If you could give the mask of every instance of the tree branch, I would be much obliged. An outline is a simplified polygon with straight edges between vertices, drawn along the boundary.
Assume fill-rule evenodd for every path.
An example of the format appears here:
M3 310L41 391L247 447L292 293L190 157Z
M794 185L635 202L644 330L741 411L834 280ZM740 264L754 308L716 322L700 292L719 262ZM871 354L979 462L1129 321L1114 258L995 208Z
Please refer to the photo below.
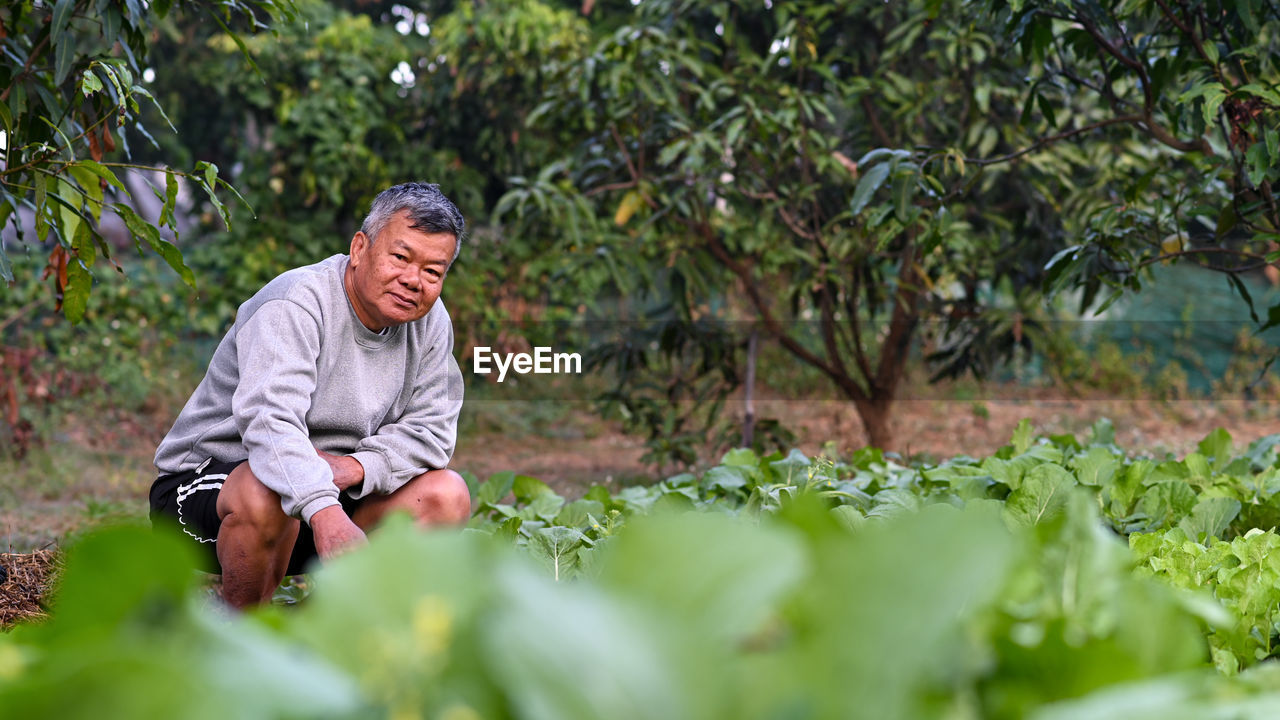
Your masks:
M1215 155L1212 148L1204 138L1198 138L1194 141L1182 141L1154 120L1155 101L1152 92L1150 79L1144 64L1136 58L1131 58L1112 44L1092 21L1083 15L1076 15L1072 18L1082 26L1100 48L1124 65L1137 73L1144 99L1142 123L1146 126L1148 134L1163 144L1182 152L1199 151L1209 156Z
M883 147L891 147L894 143L880 122L874 106L867 95L863 95L860 99L863 108L867 116L873 132Z
M737 276L752 304L760 315L766 330L772 335L791 353L805 362L819 369L830 378L853 399L865 401L869 399L867 393L845 373L841 372L807 349L788 333L775 316L760 291L748 268L733 258L708 224L703 223L700 227L701 234L713 255Z
M1215 271L1232 273L1245 272L1262 268L1268 265L1264 255L1226 248L1193 248L1167 253L1144 260L1136 265L1134 270L1140 269L1156 263L1186 256L1217 254L1226 254L1255 261L1251 264L1230 268L1220 267L1208 264L1202 264L1201 266Z
M918 320L916 305L920 291L916 279L916 247L914 241L914 231L909 230L910 238L902 252L898 283L889 332L882 346L875 381L876 387L891 399L896 392L896 387L903 374L905 355Z
M862 345L862 338L861 325L855 299L859 291L862 280L861 275L855 271L853 285L845 300L845 308L850 317L852 340L856 363L864 378L869 385L874 382L874 378L869 361Z
M965 158L965 162L981 166L996 164L1012 160L1030 153L1046 145L1080 134L1088 132L1111 125L1144 122L1145 115L1131 114L1098 121L1082 127L1066 131L1042 138L1027 147L1012 153L994 158L985 159L975 158Z

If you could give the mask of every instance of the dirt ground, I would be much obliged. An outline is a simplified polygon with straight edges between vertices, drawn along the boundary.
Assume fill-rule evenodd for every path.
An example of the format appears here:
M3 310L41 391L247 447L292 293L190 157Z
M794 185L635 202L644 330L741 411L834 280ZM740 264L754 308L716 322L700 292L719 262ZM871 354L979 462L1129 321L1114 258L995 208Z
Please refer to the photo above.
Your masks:
M1038 397L995 400L903 400L896 405L893 427L901 456L930 461L962 454L982 457L1007 444L1017 424L1026 417L1041 435L1069 433L1083 439L1095 422L1105 417L1114 423L1117 444L1130 453L1181 456L1193 451L1201 439L1218 427L1226 428L1239 448L1265 435L1280 433L1280 402L1238 401L1149 401ZM577 437L562 428L557 437L529 437L517 439L482 435L462 437L453 464L482 478L500 470L513 470L545 480L563 494L573 495L596 483L612 487L664 477L660 469L642 465L643 439L621 433L614 425L596 433L588 431ZM757 401L756 416L776 418L797 436L796 447L813 457L834 445L837 453L849 453L864 445L862 424L852 406L842 401Z
M1017 398L966 400L938 399L901 401L896 407L894 425L901 455L931 462L959 454L983 456L1006 444L1019 420L1027 417L1042 434L1072 433L1082 438L1095 421L1104 417L1113 420L1118 444L1130 453L1185 455L1211 430L1221 426L1230 432L1238 448L1262 436L1280 432L1280 402L1210 401L1155 402L1100 398L1074 399L1029 396ZM22 461L0 464L0 521L0 552L24 552L58 545L77 532L109 520L146 518L146 493L152 479L151 453L164 430L159 420L155 427L88 430L83 424ZM541 478L566 496L574 497L595 483L612 488L658 480L677 470L643 465L644 443L582 407L512 428L463 430L452 466L483 478L505 469ZM847 453L863 445L861 424L850 404L833 401L758 401L757 416L777 418L797 436L796 446L811 456L824 452ZM495 415L519 413L519 407L503 408L500 404L485 411ZM708 451L703 464L712 464L719 455ZM730 406L725 411L740 414L742 408Z

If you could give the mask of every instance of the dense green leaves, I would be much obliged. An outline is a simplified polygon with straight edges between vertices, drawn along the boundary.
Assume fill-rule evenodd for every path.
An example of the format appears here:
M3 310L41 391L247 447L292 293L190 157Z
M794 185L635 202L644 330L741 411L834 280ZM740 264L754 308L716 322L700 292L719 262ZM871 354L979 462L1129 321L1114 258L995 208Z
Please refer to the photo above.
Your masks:
M1187 460L1147 464L1117 456L1103 427L1086 446L1067 436L1051 442L1022 430L1018 443L985 460L959 458L932 468L908 468L869 451L845 461L733 451L722 463L745 483L728 487L689 475L611 495L597 488L552 520L527 510L555 494L533 478L502 472L477 487L477 515L468 531L423 533L399 515L373 535L369 546L317 568L301 606L230 618L212 613L170 537L125 529L91 537L72 551L50 622L0 636L0 700L16 712L115 718L156 711L192 715L367 717L371 714L497 718L846 717L850 718L1081 717L1179 715L1181 702L1203 714L1250 712L1278 703L1268 663L1238 672L1275 652L1276 534L1237 527L1230 492L1266 483L1215 473L1183 521L1213 531L1202 545L1177 526L1131 537L1132 554L1106 525L1120 522L1105 491L1133 473L1145 494L1158 492ZM695 513L655 511L676 497ZM987 472L1001 461L1016 490ZM1109 461L1115 472L1077 473ZM1238 677L1217 678L1209 663Z
M163 205L158 220L140 219L120 177L133 169L149 169L131 162L130 140L154 142L140 121L144 106L150 106L167 124L168 120L143 82L154 25L167 15L170 2L142 3L117 0L56 0L53 4L27 1L10 4L0 11L0 42L9 60L0 71L0 119L3 123L3 167L0 171L0 229L11 224L22 242L52 246L48 271L56 277L54 288L60 307L72 322L81 322L87 309L98 254L118 269L100 226L105 209L120 218L138 243L144 240L192 286L195 282L176 245L160 236L162 228L176 239L179 227L175 214L179 176L204 188L216 209L223 211L215 190L230 187L212 166L197 165L192 173L163 167L166 191L157 194ZM281 19L294 12L291 0L234 1L218 3L216 11L198 2L182 3L186 12L208 11L220 15ZM0 259L0 276L13 281L7 256ZM126 161L118 160L117 142Z

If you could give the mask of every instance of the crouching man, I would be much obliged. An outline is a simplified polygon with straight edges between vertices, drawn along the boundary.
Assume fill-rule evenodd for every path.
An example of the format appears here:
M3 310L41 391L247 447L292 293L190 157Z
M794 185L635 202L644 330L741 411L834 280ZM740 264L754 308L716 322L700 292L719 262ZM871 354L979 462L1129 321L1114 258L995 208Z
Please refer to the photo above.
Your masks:
M205 376L160 445L155 460L159 475L150 492L152 522L172 521L205 551L212 571L221 572L223 599L237 609L267 601L285 574L298 574L315 555L325 560L364 541L366 532L393 510L407 510L425 525L461 524L470 516L470 497L463 478L446 467L452 455L463 394L462 375L452 354L453 336L450 318L440 297L447 271L458 255L465 228L461 214L434 184L408 183L382 191L351 241L350 252L281 274L240 307L234 324L217 347Z

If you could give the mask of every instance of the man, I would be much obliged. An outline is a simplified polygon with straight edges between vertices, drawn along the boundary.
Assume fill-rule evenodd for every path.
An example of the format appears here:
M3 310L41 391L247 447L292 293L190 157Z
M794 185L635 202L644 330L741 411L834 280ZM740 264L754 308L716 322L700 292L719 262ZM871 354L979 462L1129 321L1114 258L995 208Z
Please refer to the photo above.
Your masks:
M365 540L365 532L392 510L408 510L424 525L464 523L470 515L470 497L463 478L446 467L454 449L457 420L462 401L462 375L452 355L453 335L449 315L439 298L448 269L458 255L465 224L461 214L434 184L408 183L381 192L350 245L350 253L281 274L240 307L235 322L216 349L207 372L158 449L155 460L159 475L150 493L153 522L167 516L216 559L224 600L237 609L269 600L284 575L300 573L312 556L326 559Z

